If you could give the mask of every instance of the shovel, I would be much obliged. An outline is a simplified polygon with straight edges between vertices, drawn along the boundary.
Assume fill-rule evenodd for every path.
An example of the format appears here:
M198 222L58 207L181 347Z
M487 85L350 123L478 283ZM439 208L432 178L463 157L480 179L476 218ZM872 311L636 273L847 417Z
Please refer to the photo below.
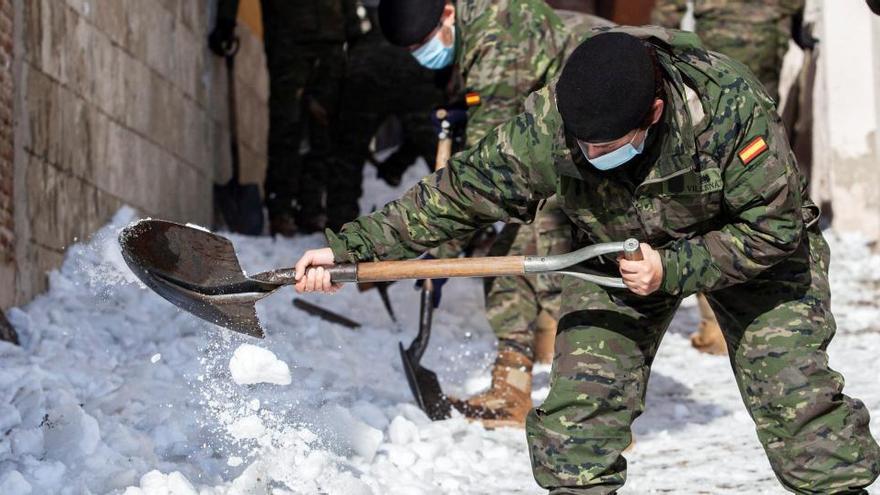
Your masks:
M257 337L264 335L255 311L255 303L284 286L296 284L294 268L282 268L249 275L242 270L231 242L226 238L198 228L161 220L146 219L128 226L118 235L123 257L134 274L145 284L173 304L205 320L234 331ZM591 258L607 254L622 252L627 256L640 252L638 240L630 239L623 242L603 243L585 247L567 254L548 256L518 256L367 262L332 266L327 269L334 283L380 282L410 279L433 279L440 278L518 276L541 273L555 273L567 275L608 287L626 288L621 279L566 269Z
M214 186L214 196L216 205L229 229L234 232L249 235L261 235L263 228L263 212L259 186L255 184L244 185L240 184L240 157L237 133L237 117L235 87L234 65L235 55L239 46L237 38L230 46L225 56L228 87L228 94L227 101L229 116L230 142L230 150L232 170L232 176L226 184Z
M425 280L421 290L419 327L417 335L408 348L404 347L403 343L399 343L399 349L405 374L409 385L418 406L434 421L449 418L452 406L446 395L442 391L437 375L431 370L421 366L420 361L428 345L431 331L433 307L433 285L431 280Z

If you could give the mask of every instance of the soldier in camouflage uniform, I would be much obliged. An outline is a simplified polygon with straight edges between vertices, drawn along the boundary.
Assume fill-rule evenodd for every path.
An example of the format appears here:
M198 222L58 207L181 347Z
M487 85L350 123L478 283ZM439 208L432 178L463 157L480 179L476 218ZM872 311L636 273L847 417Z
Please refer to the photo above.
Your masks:
M299 231L309 233L323 228L323 199L326 162L331 148L330 135L337 108L341 80L345 65L345 42L359 35L360 29L354 0L315 0L311 1L261 0L264 41L270 87L269 112L268 165L264 184L271 232L290 236ZM234 36L239 0L219 0L216 26L210 37L212 45L228 45ZM300 156L300 148L306 124L309 138L309 154Z
M843 377L828 367L827 347L835 332L827 275L829 250L817 225L818 210L810 200L771 98L747 68L726 56L705 50L694 34L651 27L605 29L585 42L571 55L558 81L530 96L523 113L492 131L476 146L451 158L448 168L424 179L398 200L328 236L329 248L308 251L296 265L299 292L332 291L335 287L321 266L340 262L408 258L484 224L514 217L529 221L539 201L556 193L560 206L576 226L574 246L633 238L642 239L643 262L605 257L582 268L622 276L629 290L605 288L575 278L565 278L550 395L527 419L527 434L536 480L553 494L614 494L625 482L626 460L621 453L631 440L631 423L642 413L650 366L666 328L683 297L703 290L720 319L737 383L774 472L787 489L798 494L863 493L880 472L880 449L869 432L869 414L862 402L842 394ZM634 129L605 145L581 136L595 122ZM619 169L601 172L598 164L605 156L615 158L630 147L637 151ZM648 116L637 107L652 101ZM654 88L643 101L646 81Z
M425 43L413 44L412 39L423 41L431 35L449 34L454 51L452 93L475 92L480 95L481 105L468 108L466 143L472 144L480 140L496 126L520 112L529 93L543 86L558 74L567 56L592 27L611 24L592 16L568 12L563 19L541 0L462 0L454 4L441 1L384 0L380 6L380 23L390 41L415 51ZM487 317L498 339L498 353L492 372L492 384L489 390L466 401L454 401L455 405L469 417L483 420L486 425L522 425L531 406L531 374L534 358L534 345L539 314L544 310L556 319L559 310L560 276L541 275L532 277L487 279L485 287ZM507 225L490 251L490 256L556 254L569 251L571 225L552 199L532 224L512 223ZM413 37L408 31L412 25L415 10L428 11L433 8L438 13L425 24L429 31ZM454 243L434 253L439 257L455 257L460 251L460 244Z
M778 102L778 89L782 62L792 35L792 16L804 7L804 0L764 0L756 1L734 0L694 0L694 12L697 33L707 49L722 53L747 65L765 87L769 95ZM698 330L691 337L692 344L698 349L711 354L722 355L727 352L718 321L703 294L698 294L698 306L701 318ZM653 23L669 28L679 28L686 9L687 0L658 0L653 15Z
M778 89L782 62L792 36L792 17L804 7L804 0L694 0L694 15L696 22L696 31L707 49L722 53L747 65L763 84L772 98L778 101L779 94ZM653 23L669 28L679 28L686 9L687 0L658 0L652 17Z

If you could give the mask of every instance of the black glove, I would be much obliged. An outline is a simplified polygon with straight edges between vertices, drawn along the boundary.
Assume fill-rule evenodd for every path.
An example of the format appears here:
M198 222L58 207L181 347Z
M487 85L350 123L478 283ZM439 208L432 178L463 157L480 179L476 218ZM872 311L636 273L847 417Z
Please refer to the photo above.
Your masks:
M219 56L225 56L229 55L235 50L236 42L235 35L236 21L233 19L218 19L215 27L209 35L208 40L209 49L215 54Z
M812 26L803 24L803 16L804 12L802 8L792 16L792 25L791 29L792 39L802 50L809 50L814 49L819 40L812 36Z
M452 127L450 134L454 134L454 129L462 127L467 121L467 109L453 107L451 108L446 108L447 115L445 119ZM443 131L442 120L437 117L437 110L431 111L431 122L435 132L439 135Z
M866 0L867 5L871 9L873 13L879 16L880 16L880 0Z

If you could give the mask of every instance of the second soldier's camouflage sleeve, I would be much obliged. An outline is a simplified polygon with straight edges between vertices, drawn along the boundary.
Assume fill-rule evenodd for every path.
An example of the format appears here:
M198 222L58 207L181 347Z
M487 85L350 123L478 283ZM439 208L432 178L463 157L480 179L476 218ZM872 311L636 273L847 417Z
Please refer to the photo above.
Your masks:
M400 259L414 257L446 241L461 237L483 226L513 218L530 221L539 202L555 193L556 177L552 156L553 136L542 133L542 127L535 125L536 115L525 112L495 129L474 147L453 157L447 167L424 178L399 199L388 204L384 208L345 225L337 235L327 230L328 242L338 262L350 262L374 259Z
M751 111L738 119L742 124L741 131L729 130L736 136L723 159L723 204L728 213L728 223L719 229L694 238L677 240L670 248L661 251L664 269L662 288L669 293L687 295L702 291L716 290L749 280L787 257L797 248L803 235L802 202L797 166L780 121L773 111L755 104Z
M687 4L686 0L658 0L656 3L651 15L651 23L657 25L670 29L679 29L687 9Z
M458 63L464 72L467 90L479 93L482 103L468 110L467 143L472 146L495 127L521 113L524 99L532 92L541 89L548 81L544 78L561 70L564 56L554 34L564 29L562 22L544 2L531 0L527 2L492 2L487 6L482 2L459 2L456 7L461 9L462 34L461 53Z

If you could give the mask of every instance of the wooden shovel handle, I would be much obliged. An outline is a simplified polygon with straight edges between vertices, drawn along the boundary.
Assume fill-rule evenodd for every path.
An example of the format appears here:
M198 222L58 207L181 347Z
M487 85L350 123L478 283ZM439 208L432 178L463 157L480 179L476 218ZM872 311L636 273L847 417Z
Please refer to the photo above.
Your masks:
M524 275L524 256L508 256L506 257L468 258L393 261L359 263L357 269L357 276L358 282L369 282L388 281L408 279L428 279L462 277L488 277L518 275Z
M447 163L451 156L452 152L452 139L450 138L439 139L437 149L435 165L435 170L439 170L446 167Z

